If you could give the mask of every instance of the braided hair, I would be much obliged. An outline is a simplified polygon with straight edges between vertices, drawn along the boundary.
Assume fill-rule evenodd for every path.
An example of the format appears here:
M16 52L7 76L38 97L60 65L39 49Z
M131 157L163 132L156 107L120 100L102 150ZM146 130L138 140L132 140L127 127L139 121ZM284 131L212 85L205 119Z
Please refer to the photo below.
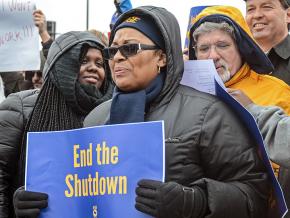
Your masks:
M26 127L26 132L50 131L65 130L70 129L81 128L82 126L83 116L79 114L74 112L72 108L68 105L64 97L60 91L55 87L52 81L49 78L45 83L39 95L35 106L32 114L28 124Z
M50 49L53 50L51 57L54 60L45 77L45 81L36 101L34 108L25 127L23 140L21 149L19 167L19 185L22 185L24 178L24 174L26 142L26 138L27 132L53 131L74 129L83 127L83 121L86 115L95 107L101 103L111 98L113 89L113 85L109 70L107 71L101 89L98 89L94 86L90 85L80 84L78 80L80 68L80 63L82 58L88 50L88 47L91 47L102 50L101 44L91 33L79 32L70 32L58 38L52 45ZM76 37L78 41L65 51L63 49L59 49L59 53L55 52L61 45L67 43L66 38L72 35ZM48 62L50 57L50 52L48 56ZM79 39L83 36L83 40ZM108 69L105 65L104 69Z

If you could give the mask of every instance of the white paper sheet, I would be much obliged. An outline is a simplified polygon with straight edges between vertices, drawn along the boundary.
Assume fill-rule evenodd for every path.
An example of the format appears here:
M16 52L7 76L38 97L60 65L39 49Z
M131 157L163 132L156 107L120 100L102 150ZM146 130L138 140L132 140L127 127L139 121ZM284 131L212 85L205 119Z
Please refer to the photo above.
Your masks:
M38 30L34 24L32 14L36 7L32 0L1 0L0 3L0 72L15 71L39 70L40 66L39 39Z
M216 70L214 65L213 60L188 60L190 61L185 61L184 66L184 70L183 77L181 81L181 84L194 88L200 91L215 95L216 95L215 88L215 84L214 79L226 90L224 84L218 74Z

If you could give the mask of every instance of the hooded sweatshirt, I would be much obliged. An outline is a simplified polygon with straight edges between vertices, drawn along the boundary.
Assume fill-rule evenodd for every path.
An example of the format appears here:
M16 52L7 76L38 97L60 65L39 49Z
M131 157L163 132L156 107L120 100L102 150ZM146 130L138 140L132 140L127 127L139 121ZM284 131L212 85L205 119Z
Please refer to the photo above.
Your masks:
M274 105L283 108L286 113L290 115L290 88L284 81L268 75L263 75L263 73L269 73L269 70L272 70L269 60L255 42L248 26L243 16L239 10L233 7L227 6L212 6L204 9L196 17L190 32L192 34L199 25L204 22L214 22L219 23L225 21L234 27L236 41L241 57L244 61L244 63L236 74L234 74L230 80L224 84L228 88L241 89L245 94L249 96L254 103L263 106ZM194 54L194 49L191 49L192 58ZM191 36L190 46L193 42L192 37Z
M186 208L176 208L170 217L180 218L185 217L200 217L215 218L226 217L245 218L250 217L263 218L267 210L268 185L267 175L255 149L257 148L247 130L233 113L230 108L214 96L207 94L179 84L182 76L183 68L183 61L179 26L175 17L165 9L151 6L144 6L128 11L119 18L115 26L129 17L136 15L146 15L151 17L162 33L165 43L165 49L167 60L164 85L159 95L151 102L145 115L145 121L164 120L165 140L165 182L174 181L186 187L200 186L206 197L206 214L198 215L194 214L196 203L191 201ZM84 126L92 126L103 125L108 120L110 115L111 101L107 101L95 108L85 119ZM172 208L177 207L169 201L167 207ZM114 38L114 28L110 40L110 45Z

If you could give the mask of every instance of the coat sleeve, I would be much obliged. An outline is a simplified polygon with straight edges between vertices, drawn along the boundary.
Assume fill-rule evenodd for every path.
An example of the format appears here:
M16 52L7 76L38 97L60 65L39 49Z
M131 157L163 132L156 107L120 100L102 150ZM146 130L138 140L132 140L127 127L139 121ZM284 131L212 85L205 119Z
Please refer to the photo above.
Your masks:
M52 38L51 40L50 38L47 42L43 43L42 44L42 49L44 57L47 59L48 53L51 46L53 42Z
M247 108L255 118L264 139L266 148L269 156L271 160L284 167L290 169L290 117L285 114L283 110L278 107L271 106L269 107L264 107L252 104Z
M208 109L205 115L201 131L200 142L200 150L202 161L202 165L205 172L204 178L194 182L204 189L207 197L208 207L208 211L207 218L233 217L238 218L257 218L266 217L269 182L265 167L258 155L258 148L249 134L238 118L231 109L227 107L224 103L219 101L212 104Z
M18 160L22 138L23 128L24 130L23 121L22 106L21 99L15 94L11 95L0 104L0 217L3 218L8 217L12 217L11 211L12 205L12 198L13 192L12 187L13 181L12 183L13 178L17 173Z

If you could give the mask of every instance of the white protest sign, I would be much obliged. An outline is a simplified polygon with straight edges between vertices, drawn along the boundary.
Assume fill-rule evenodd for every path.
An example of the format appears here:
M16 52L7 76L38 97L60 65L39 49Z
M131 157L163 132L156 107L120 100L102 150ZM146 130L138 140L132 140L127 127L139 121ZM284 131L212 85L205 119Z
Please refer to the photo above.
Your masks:
M39 70L40 66L39 40L38 31L34 24L32 14L36 7L34 2L30 0L0 0L0 72L15 71Z

